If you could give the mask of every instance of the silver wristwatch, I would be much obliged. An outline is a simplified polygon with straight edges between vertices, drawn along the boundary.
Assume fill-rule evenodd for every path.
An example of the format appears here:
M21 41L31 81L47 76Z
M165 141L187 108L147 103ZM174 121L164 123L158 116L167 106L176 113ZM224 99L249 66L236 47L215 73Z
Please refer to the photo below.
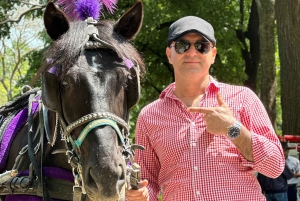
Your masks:
M240 132L242 124L238 121L236 121L232 126L228 127L227 131L227 135L229 138L229 139L233 140L231 139L236 139L240 134Z

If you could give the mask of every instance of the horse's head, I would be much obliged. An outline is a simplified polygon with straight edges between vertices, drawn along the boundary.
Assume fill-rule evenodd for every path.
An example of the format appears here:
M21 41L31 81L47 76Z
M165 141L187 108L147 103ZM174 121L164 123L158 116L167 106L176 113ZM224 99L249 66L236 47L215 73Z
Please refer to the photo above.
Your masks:
M139 100L139 75L145 71L143 62L139 55L130 42L140 29L143 17L143 4L139 1L123 15L116 23L106 20L98 22L91 20L71 22L52 2L47 5L44 15L44 23L48 34L53 41L49 49L46 53L45 66L42 83L42 96L44 104L51 110L59 114L63 132L70 140L69 146L73 148L82 166L83 186L91 200L116 200L123 199L124 195L119 195L125 184L126 166L122 155L124 136L128 130L129 110Z

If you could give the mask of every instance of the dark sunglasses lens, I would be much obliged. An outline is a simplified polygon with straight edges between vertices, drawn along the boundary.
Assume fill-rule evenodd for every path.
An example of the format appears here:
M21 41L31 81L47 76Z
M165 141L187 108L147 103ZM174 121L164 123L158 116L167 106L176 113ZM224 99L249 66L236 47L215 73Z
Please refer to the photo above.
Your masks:
M183 41L177 41L175 44L175 50L178 54L182 54L188 50L190 46L190 43Z
M209 42L203 42L199 41L195 43L195 47L200 53L204 54L208 53L210 49L210 45Z

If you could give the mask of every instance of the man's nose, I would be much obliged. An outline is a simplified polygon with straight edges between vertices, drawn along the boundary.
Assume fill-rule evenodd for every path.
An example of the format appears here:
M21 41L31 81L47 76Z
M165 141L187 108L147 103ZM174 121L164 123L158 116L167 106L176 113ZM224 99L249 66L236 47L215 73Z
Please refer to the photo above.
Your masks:
M197 49L195 47L194 43L191 43L190 47L189 48L186 53L190 56L193 56L199 53Z

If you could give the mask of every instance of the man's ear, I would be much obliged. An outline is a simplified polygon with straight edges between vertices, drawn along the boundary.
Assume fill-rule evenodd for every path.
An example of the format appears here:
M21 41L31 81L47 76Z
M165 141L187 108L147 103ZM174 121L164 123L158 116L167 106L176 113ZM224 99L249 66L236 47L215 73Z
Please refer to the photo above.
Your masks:
M212 60L211 64L214 64L217 54L217 50L215 46L213 49L212 47Z
M168 47L166 49L166 55L170 64L172 64L171 55L171 49L172 48Z

